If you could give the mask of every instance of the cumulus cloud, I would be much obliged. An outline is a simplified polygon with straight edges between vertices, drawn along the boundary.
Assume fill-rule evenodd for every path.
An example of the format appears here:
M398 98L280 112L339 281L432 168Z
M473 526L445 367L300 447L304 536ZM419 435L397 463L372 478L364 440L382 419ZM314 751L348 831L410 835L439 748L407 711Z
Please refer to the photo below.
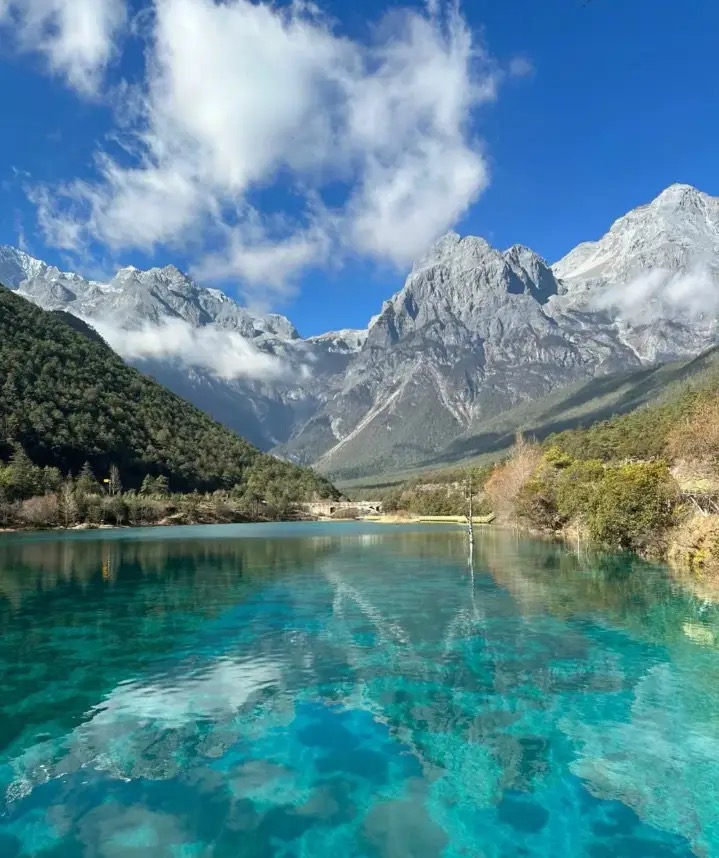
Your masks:
M117 160L106 151L97 154L96 179L34 190L47 240L72 251L95 240L116 251L135 247L149 252L160 246L182 245L195 255L197 273L278 288L298 270L355 252L404 267L458 219L488 184L486 160L470 129L476 107L495 98L500 75L452 2L429 1L424 11L394 10L373 27L367 44L338 35L313 4L299 3L283 6L247 0L153 0L154 15L143 27L148 37L146 76L140 89L128 90L133 110L122 117L127 127L123 157ZM271 188L277 211L253 206L253 193Z
M97 92L105 70L115 51L115 38L126 20L125 0L0 0L0 26L13 30L15 47L23 52L39 53L44 58L52 72L63 76L74 89L89 95Z
M637 324L646 324L659 319L683 319L696 320L716 316L719 311L719 291L714 273L706 265L697 265L685 273L664 269L652 269L627 283L610 285L596 294L593 299L593 308L613 310L625 321Z
M137 329L127 329L109 319L102 320L92 319L88 321L114 350L129 360L160 359L171 359L184 366L205 369L219 379L246 379L273 380L289 377L291 371L285 361L275 355L262 351L237 332L211 326L197 328L182 319L169 319L161 324L147 323Z

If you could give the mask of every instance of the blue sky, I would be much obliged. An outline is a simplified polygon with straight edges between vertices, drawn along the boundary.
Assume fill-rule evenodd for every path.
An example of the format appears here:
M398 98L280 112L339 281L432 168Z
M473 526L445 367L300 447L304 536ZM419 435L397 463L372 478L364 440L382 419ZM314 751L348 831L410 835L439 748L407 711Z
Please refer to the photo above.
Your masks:
M259 13L240 1L222 18L210 0L158 0L153 18L148 0L59 0L24 0L4 18L1 78L6 120L0 140L0 176L4 191L0 238L51 262L99 277L122 265L176 264L241 299L287 313L304 334L364 325L403 280L410 261L431 234L448 229L482 235L500 248L522 242L554 262L580 241L598 238L618 216L678 180L719 195L715 46L719 23L719 4L702 0L505 0L464 2L459 21L443 3L322 2L320 11ZM103 21L91 5L86 20L66 17L63 3L106 5ZM226 32L249 47L246 64L224 53ZM56 19L30 18L32 4L56 9ZM176 145L179 114L182 145Z

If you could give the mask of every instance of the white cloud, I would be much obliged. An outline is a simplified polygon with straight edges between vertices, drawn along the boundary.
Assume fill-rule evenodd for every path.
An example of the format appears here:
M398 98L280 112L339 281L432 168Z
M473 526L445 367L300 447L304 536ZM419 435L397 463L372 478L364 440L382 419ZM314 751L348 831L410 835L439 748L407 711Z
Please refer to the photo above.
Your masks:
M235 276L274 290L300 269L357 252L404 267L459 219L489 181L485 159L470 130L474 108L495 97L498 74L452 3L429 2L425 13L396 9L375 27L370 45L338 36L313 6L297 3L284 7L241 0L154 0L155 15L143 29L149 32L146 78L140 91L132 91L131 145L120 163L104 152L97 157L97 180L36 191L40 220L49 242L71 250L96 240L114 250L179 245L196 255L195 273L223 280ZM276 190L278 211L258 211L251 203L254 191ZM322 199L327 187L335 189L332 204ZM336 187L344 188L341 201L336 200Z
M291 373L288 365L280 358L260 350L238 333L214 326L196 328L186 321L179 319L171 319L159 324L147 323L137 329L127 329L109 319L101 320L94 318L86 321L96 329L112 348L128 360L149 359L172 359L184 366L207 370L217 377L225 380L245 378L268 380L288 377Z
M295 233L285 240L270 242L260 233L253 242L248 230L227 230L226 244L221 252L209 253L192 269L193 276L200 281L220 281L239 276L246 281L245 292L251 306L258 311L266 311L273 303L275 297L287 297L291 288L287 283L295 272L326 257L328 250L328 235L321 230L316 229L305 234Z
M63 76L72 87L85 94L96 93L105 70L114 53L114 40L126 20L125 0L0 0L0 25L12 29L16 48L22 52L41 53L52 72Z
M663 269L650 270L628 283L610 285L596 294L592 303L594 308L615 310L621 318L630 323L647 324L659 319L685 319L696 320L715 317L719 312L719 291L715 274L705 265L698 265L685 273Z
M535 71L534 65L528 57L522 55L518 55L511 60L509 64L509 73L512 77L519 78L529 77L533 75Z

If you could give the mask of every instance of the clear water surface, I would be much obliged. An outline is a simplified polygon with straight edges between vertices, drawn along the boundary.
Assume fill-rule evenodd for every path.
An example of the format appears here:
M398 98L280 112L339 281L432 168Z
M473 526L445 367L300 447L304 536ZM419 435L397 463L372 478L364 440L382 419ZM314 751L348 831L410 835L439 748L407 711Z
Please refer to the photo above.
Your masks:
M17 856L162 856L362 858L504 858L508 856L587 856L591 858L719 856L719 610L703 593L674 582L664 571L626 558L579 556L557 546L490 529L480 534L473 573L467 566L464 536L458 529L306 524L148 530L117 533L0 537L0 856Z

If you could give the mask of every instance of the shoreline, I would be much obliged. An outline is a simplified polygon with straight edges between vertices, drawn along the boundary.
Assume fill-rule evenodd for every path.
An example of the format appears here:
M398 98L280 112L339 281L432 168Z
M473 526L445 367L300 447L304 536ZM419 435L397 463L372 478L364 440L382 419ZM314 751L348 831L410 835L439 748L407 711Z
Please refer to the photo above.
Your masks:
M67 527L61 526L49 527L22 527L0 528L0 534L49 533L66 533L111 530L133 530L164 527L180 527L252 524L292 523L316 521L318 519L287 518L285 519L264 519L233 521L220 520L214 521L199 520L195 521L183 521L163 520L156 522L117 525L113 524L100 524L84 523Z
M258 519L235 521L218 520L214 521L201 520L189 521L180 521L169 519L153 522L121 525L84 523L70 526L40 527L29 526L0 528L0 534L49 533L66 533L111 530L131 530L164 527L206 526L250 524L297 523L358 523L363 522L392 525L411 524L456 524L462 526L467 526L467 518L463 516L407 516L384 514L382 515L371 515L348 519L321 516L304 518L298 517L275 519ZM479 526L486 526L494 522L494 517L474 517L473 524Z

